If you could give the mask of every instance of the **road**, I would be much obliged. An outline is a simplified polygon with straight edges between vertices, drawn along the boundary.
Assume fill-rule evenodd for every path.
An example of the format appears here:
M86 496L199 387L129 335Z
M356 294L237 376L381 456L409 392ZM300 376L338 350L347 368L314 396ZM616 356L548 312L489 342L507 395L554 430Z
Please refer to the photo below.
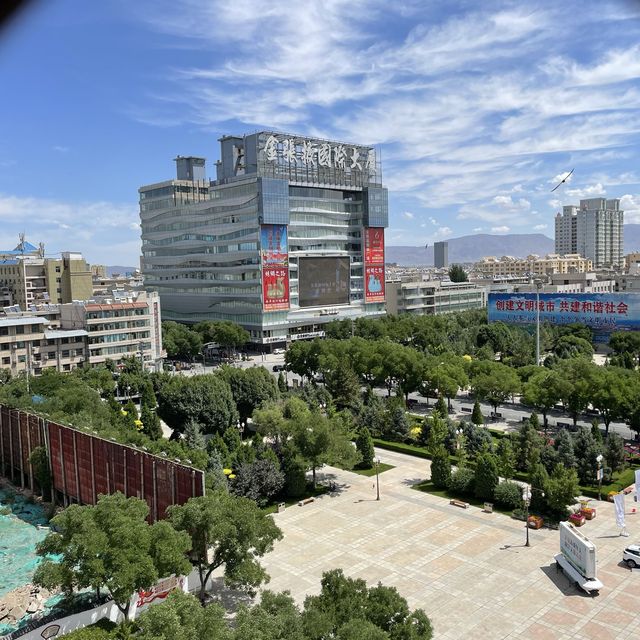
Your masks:
M515 430L521 424L524 417L529 417L534 409L518 404L508 403L499 406L498 413L502 414L501 418L494 420L488 418L493 410L489 404L481 402L482 413L487 419L485 423L493 428L508 430ZM284 365L284 354L265 354L251 356L245 361L236 360L232 365L241 368L247 368L255 366L263 366L277 377L279 372L273 372L273 365ZM470 412L462 412L462 407L472 409L474 400L467 392L463 392L450 402L454 413L450 416L457 420L470 417ZM635 439L635 434L625 423L615 422L610 425L610 431L620 434L624 439ZM419 403L412 409L412 413L425 414L431 410L427 406L427 399L417 393L410 393L409 398ZM548 413L549 424L554 426L559 423L572 424L572 419L566 414L560 411L553 410ZM177 372L181 375L191 375L214 372L218 367L204 367L200 364L196 364L194 369L190 371ZM291 372L284 372L289 385L297 385L301 383L301 377ZM591 422L595 416L584 416L578 422L579 426L591 426ZM374 392L382 397L388 396L385 388L377 388ZM429 399L429 406L433 406L434 400ZM542 423L542 415L538 416Z

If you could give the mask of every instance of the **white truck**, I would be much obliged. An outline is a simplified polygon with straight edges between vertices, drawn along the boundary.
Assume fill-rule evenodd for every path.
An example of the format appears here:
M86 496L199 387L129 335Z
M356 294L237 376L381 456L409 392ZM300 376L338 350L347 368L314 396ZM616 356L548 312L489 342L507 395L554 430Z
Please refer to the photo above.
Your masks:
M560 549L561 553L555 556L557 567L561 569L573 584L594 596L604 585L596 578L596 547L592 542L572 525L566 522L561 522L559 526L560 538Z

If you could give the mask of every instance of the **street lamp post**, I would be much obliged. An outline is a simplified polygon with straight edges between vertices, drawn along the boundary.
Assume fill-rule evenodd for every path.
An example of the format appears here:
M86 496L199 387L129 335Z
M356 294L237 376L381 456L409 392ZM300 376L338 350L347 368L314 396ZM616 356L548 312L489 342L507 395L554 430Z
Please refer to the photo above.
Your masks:
M602 467L603 455L599 454L596 459L597 465L598 489L598 500L601 501L601 490L603 471Z
M523 493L523 497L525 508L525 519L526 539L525 546L530 548L529 531L529 509L531 497L533 491L538 491L542 497L544 496L544 492L529 485L525 485Z
M241 440L245 429L245 422L240 422L242 421L238 420L236 426L240 435L241 438Z
M380 500L379 481L379 467L380 461L378 457L375 461L376 475L376 500L378 501Z

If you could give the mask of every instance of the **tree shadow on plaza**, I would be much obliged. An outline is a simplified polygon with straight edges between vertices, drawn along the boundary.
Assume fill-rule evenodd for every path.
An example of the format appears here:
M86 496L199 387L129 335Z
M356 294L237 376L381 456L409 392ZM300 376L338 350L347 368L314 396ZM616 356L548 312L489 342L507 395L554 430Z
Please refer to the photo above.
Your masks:
M254 598L245 592L229 588L225 585L223 577L218 577L211 580L213 587L208 593L207 603L211 603L215 602L220 604L227 613L235 613L240 605L244 605L251 606L254 602Z
M419 484L423 483L425 480L424 476L420 478L405 478L401 480L401 483L405 486L412 487Z

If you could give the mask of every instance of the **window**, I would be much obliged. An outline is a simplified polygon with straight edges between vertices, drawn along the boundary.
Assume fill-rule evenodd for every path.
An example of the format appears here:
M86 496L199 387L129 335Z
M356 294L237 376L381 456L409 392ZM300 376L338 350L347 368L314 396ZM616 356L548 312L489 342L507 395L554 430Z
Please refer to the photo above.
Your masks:
M71 365L69 364L64 364L63 366L63 370L66 371L70 371L71 369Z
M22 326L16 326L15 329L15 334L18 335L23 334L24 332L24 327Z
M68 350L63 350L62 353L62 357L69 357L70 353L70 351Z
M9 357L5 357L3 358L2 359L2 364L5 365L10 365L10 359Z

